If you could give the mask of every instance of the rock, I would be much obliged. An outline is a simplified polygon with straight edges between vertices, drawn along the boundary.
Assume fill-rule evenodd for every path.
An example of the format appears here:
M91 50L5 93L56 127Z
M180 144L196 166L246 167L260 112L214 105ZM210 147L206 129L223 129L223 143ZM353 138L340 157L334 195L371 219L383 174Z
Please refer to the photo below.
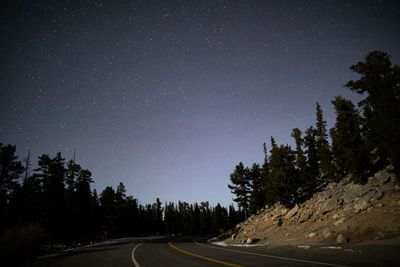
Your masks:
M308 236L310 238L312 238L316 236L316 233L315 232L311 232Z
M383 206L383 204L382 203L378 203L377 206L378 208L382 208Z
M231 239L234 239L232 240L236 239L237 235L235 232L231 237Z
M313 213L314 212L310 209L308 209L304 211L300 216L298 221L300 222L298 223L302 223L308 220L312 217Z
M338 235L336 241L336 242L340 244L344 244L348 242L347 241L344 235L344 233L343 235L342 233Z
M345 203L348 203L353 201L358 197L370 190L371 186L368 184L363 185L355 184L350 184L348 188L345 192L343 196L343 199Z
M295 215L298 211L299 210L299 206L296 204L284 217L284 219L288 220L289 219Z
M321 209L322 214L328 213L329 212L337 208L337 203L336 199L332 198L331 198L327 200L326 200L322 206Z
M386 169L379 171L374 174L374 176L381 184L385 184L390 182L392 177L392 173L391 175Z
M332 219L336 219L339 218L340 215L338 214L334 214L332 217Z
M390 172L394 170L394 166L390 164L386 166L386 170Z
M289 210L286 208L282 208L280 211L280 216L282 216L288 213Z
M384 193L380 190L375 190L373 197L377 200L380 200L382 198L383 194Z
M345 218L342 217L342 218L332 224L334 224L336 226L340 224L345 222Z
M365 199L362 199L358 201L354 204L353 210L354 208L354 212L358 213L359 212L365 210L371 205L370 201Z
M244 238L241 242L241 244L246 244L246 240Z
M248 238L246 242L246 244L252 244L256 241L252 238Z
M322 234L324 238L328 238L332 235L332 231L329 229L325 229Z

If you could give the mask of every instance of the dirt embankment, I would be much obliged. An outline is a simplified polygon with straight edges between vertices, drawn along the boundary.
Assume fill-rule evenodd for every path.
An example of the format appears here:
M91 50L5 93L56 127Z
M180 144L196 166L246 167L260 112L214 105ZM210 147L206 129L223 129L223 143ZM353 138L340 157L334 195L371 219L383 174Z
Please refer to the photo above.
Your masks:
M331 183L322 191L317 193L309 200L289 210L279 204L263 209L256 215L251 216L248 220L237 225L232 231L232 236L224 241L228 243L233 244L245 243L250 244L254 243L274 245L325 245L352 244L370 241L383 240L400 244L400 186L395 181L395 176L391 172L394 167L390 165L368 179L368 183L364 185L351 184L347 178L338 183Z

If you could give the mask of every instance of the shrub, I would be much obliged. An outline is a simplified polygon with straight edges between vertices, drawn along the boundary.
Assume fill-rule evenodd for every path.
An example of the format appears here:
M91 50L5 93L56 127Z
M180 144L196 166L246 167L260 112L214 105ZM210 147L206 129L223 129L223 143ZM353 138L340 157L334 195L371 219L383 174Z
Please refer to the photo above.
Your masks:
M5 261L18 259L22 261L28 259L33 258L39 254L41 247L45 240L46 235L44 230L40 224L36 223L32 223L27 225L19 226L15 226L12 228L6 229L2 234L0 238L0 258L1 262Z

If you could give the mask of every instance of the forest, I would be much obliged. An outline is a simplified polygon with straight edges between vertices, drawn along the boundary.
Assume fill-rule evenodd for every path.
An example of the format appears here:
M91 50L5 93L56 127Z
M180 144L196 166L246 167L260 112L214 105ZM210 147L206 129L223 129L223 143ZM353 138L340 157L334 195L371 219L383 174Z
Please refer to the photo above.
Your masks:
M47 154L41 155L38 159L36 168L31 170L32 163L29 155L22 161L17 158L15 146L0 144L0 248L16 246L29 256L36 255L43 243L51 247L61 243L71 246L78 243L85 243L112 238L132 236L161 235L219 235L234 227L237 223L256 213L267 205L272 205L278 202L289 207L306 200L330 182L337 182L346 177L357 183L365 183L371 174L389 164L393 165L396 176L400 178L400 67L391 63L389 54L379 51L372 51L365 58L365 62L359 62L349 68L359 75L359 79L346 83L346 87L364 97L356 107L351 101L339 96L332 101L336 114L336 121L334 127L328 131L321 106L316 103L316 125L310 127L303 132L296 127L290 132L295 142L294 150L288 145L277 145L272 136L269 147L264 143L264 160L262 165L255 163L250 167L246 167L240 162L230 176L231 183L227 186L235 196L234 200L238 205L238 210L232 205L227 208L217 204L214 208L207 202L190 204L185 202L171 203L163 203L157 198L153 204L141 204L132 196L127 196L125 187L121 182L115 189L108 185L99 195L95 189L91 190L92 176L90 171L83 168L73 160L66 161L59 152L53 157Z
M38 159L37 167L30 173L31 163L29 153L24 162L19 161L15 154L16 146L0 144L1 174L1 208L0 229L2 236L0 240L2 248L7 246L16 241L21 242L35 241L34 245L26 244L28 248L23 250L36 254L37 243L42 243L50 246L50 250L57 244L64 244L68 247L112 238L157 235L188 235L192 236L219 235L243 220L243 212L237 211L232 204L228 209L218 204L214 207L210 206L209 201L191 204L180 201L176 204L171 202L163 204L158 197L154 203L142 205L133 196L127 196L125 186L120 182L116 189L108 185L99 195L95 189L91 190L91 184L93 180L91 172L83 168L73 160L66 162L61 153L57 153L53 158L46 154L41 155Z
M306 129L304 133L298 128L294 128L291 133L295 143L294 150L288 145L277 145L273 137L271 139L269 152L264 142L264 160L262 165L255 163L250 167L246 167L240 162L229 177L231 182L228 186L234 195L240 209L245 213L245 217L256 212L267 205L272 205L278 202L289 208L308 199L315 193L331 182L337 182L346 177L355 183L366 183L369 177L387 165L392 164L398 181L400 174L400 69L399 65L392 65L389 54L379 51L373 51L366 55L364 62L359 62L349 68L359 75L359 79L346 82L345 87L363 96L357 107L349 100L339 96L332 100L336 115L336 121L334 127L328 130L321 106L316 102L316 124Z

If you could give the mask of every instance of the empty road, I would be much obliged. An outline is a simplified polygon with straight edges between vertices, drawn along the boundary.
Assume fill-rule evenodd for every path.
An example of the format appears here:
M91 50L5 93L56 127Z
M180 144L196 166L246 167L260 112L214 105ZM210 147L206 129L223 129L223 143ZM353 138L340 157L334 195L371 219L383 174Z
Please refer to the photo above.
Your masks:
M80 249L65 255L31 262L28 266L54 266L58 267L69 266L75 267L86 266L94 266L99 267L108 266L112 267L127 266L131 267L158 266L261 266L398 266L400 260L399 253L399 246L361 247L355 247L339 249L313 247L308 249L292 247L269 248L265 247L230 247L216 246L206 242L166 240L141 243L132 243Z

